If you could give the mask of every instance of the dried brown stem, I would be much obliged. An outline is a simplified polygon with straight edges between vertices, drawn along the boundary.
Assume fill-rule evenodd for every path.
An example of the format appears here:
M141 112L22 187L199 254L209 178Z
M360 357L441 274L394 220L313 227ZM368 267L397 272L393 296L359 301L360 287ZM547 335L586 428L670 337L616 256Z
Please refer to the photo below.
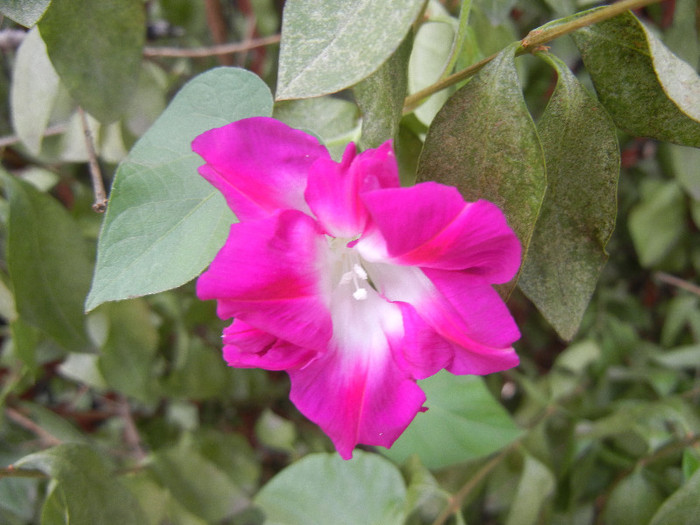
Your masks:
M48 447L57 445L62 443L62 441L51 434L36 423L18 411L9 407L5 407L5 413L7 417L20 426L33 433L41 440L42 445Z
M248 51L255 48L262 47L279 43L280 39L280 35L274 35L244 42L230 43L209 47L187 49L170 47L145 47L143 55L148 57L198 58L201 58L213 56L239 53Z
M653 275L655 279L662 282L679 288L692 293L696 295L700 296L700 286L666 273L664 272L657 272Z
M94 145L93 136L88 123L84 110L79 106L78 109L83 129L88 156L89 168L92 181L95 200L92 207L95 212L101 213L105 211L107 206L107 198L100 168L98 163Z

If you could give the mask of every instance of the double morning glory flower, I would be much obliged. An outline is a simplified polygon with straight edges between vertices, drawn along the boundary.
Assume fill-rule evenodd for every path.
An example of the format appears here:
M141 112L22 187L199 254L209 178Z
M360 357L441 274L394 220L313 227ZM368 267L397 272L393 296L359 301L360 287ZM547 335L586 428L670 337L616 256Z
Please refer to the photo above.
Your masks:
M286 371L291 379L291 399L298 409L326 432L343 458L350 458L356 444L391 446L422 408L426 397L416 382L445 369L456 374L488 374L518 365L518 358L511 346L520 333L492 284L509 282L520 265L520 245L500 209L487 201L466 202L455 188L431 182L401 188L391 142L359 154L351 143L339 163L332 160L327 150L312 136L273 119L249 118L204 133L193 141L193 149L207 162L198 171L222 193L240 222L232 225L227 241L196 285L199 298L217 300L217 313L222 319L235 318L223 332L224 358L232 366Z

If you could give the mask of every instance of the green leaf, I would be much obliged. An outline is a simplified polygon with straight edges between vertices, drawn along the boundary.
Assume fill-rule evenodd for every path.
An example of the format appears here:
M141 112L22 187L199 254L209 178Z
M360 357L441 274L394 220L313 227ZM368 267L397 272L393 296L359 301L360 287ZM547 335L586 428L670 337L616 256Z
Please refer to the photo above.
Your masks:
M530 455L526 455L523 472L505 525L532 525L543 522L539 519L543 507L555 488L555 477L549 468Z
M42 16L51 2L51 0L0 0L0 12L13 20L26 27L30 27L36 24Z
M605 248L614 228L617 209L617 183L620 159L615 127L602 106L586 92L584 88L561 60L551 54L538 54L557 70L558 78L556 88L538 125L539 137L544 150L547 173L547 191L520 277L519 286L563 339L571 340L577 331L603 266L607 260Z
M193 448L190 438L186 436L175 446L159 451L154 455L150 467L161 484L167 488L175 499L190 512L205 519L207 523L217 523L232 514L238 500L244 497L239 487L215 464L204 457Z
M24 321L40 329L68 351L85 351L91 348L85 333L82 305L89 286L91 267L79 227L65 209L51 197L36 190L33 186L0 171L0 179L4 184L10 205L7 245L7 261L14 290L17 311Z
M10 102L14 129L18 136L31 153L37 155L40 149L43 136L49 120L59 88L59 79L48 57L45 45L36 27L29 32L18 49L13 71Z
M627 524L637 524L648 523L664 499L659 490L645 477L644 472L641 468L637 468L630 474L617 483L611 492L603 513L603 519L604 523ZM676 525L681 522L673 522Z
M647 180L642 183L642 200L630 212L628 226L641 265L646 268L654 266L664 258L678 242L685 230L685 217L686 209L684 197L679 185L674 182L664 182L653 180Z
M152 371L153 361L157 348L158 334L152 322L149 308L143 300L133 300L126 302L106 305L95 315L103 315L107 318L108 328L108 336L102 348L98 363L99 369L107 384L113 389L143 401L149 401L154 395Z
M700 201L700 171L697 166L700 166L700 148L686 147L665 143L660 145L660 156L662 155L669 164L668 169L669 175L676 178L687 194L691 196L695 201Z
M131 101L138 79L145 36L145 9L142 0L111 0L107 2L95 2L91 0L53 0L38 26L47 47L49 56L62 81L78 104L104 124L118 119Z
M57 481L57 485L55 491L59 491L65 514L70 517L70 523L80 524L87 523L110 525L120 525L128 523L144 523L145 517L136 499L118 480L114 475L111 468L99 454L89 446L77 444L64 444L25 457L16 463L16 467L38 469Z
M697 497L700 492L700 470L697 470L690 479L685 482L682 486L663 503L651 520L650 525L693 525L697 523L698 516L700 515L700 498Z
M486 456L506 446L520 436L521 432L503 407L493 398L479 376L455 376L444 371L419 383L426 394L428 411L417 415L413 422L388 451L382 451L395 462L403 462L413 454L417 454L421 460L428 468L437 469Z
M233 217L222 196L196 173L203 161L191 151L190 142L201 132L247 117L272 115L272 101L269 89L257 76L244 70L232 68L217 68L196 77L183 87L158 120L136 144L119 167L113 184L108 208L98 244L97 264L92 286L85 307L90 311L103 302L155 293L182 285L200 273L211 260L224 241Z
M309 99L285 101L274 105L273 117L284 122L294 128L304 130L313 134L320 138L335 160L340 160L347 144L356 138L358 127L358 107L347 100L326 96Z
M255 498L255 503L264 511L269 525L325 525L331 523L338 525L354 525L358 524L377 525L403 525L405 516L404 505L406 498L406 490L400 473L396 467L380 456L355 450L353 460L345 461L336 454L312 454L284 469L262 488Z
M491 201L503 209L523 248L523 257L526 254L545 193L546 181L544 160L536 129L525 105L514 63L514 54L517 44L512 44L485 67L468 83L454 94L436 116L428 132L418 168L418 181L432 180L457 187L468 202L483 199Z
M700 79L692 67L671 53L657 37L652 33L630 12L579 30L573 36L601 101L619 127L632 135L645 136L689 146L700 147Z
M277 100L313 97L335 92L355 84L375 72L399 46L422 8L424 0L398 0L347 2L343 0L332 0L321 2L314 0L288 0L284 7L277 91L276 96Z
M408 62L412 46L412 39L408 36L392 56L374 73L353 88L355 98L362 114L362 132L359 144L360 149L376 148L386 141L397 139L404 101L407 89L407 74Z
M455 37L455 28L451 21L429 21L421 25L415 37L412 51L409 62L408 77L408 85L409 93L413 94L433 84L443 77L449 62L451 46ZM414 110L416 116L424 125L430 125L435 116L448 99L451 93L449 89L440 91L431 96Z

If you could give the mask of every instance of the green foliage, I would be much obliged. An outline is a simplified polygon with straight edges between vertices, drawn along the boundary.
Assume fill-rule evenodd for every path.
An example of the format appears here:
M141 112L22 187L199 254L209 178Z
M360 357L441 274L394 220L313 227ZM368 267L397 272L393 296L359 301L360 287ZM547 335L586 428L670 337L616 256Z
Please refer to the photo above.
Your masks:
M111 0L107 2L93 2L89 0L53 0L39 24L41 35L47 46L48 54L62 81L78 104L102 122L107 123L119 119L134 93L139 74L144 37L145 12L141 0Z
M99 244L96 270L86 309L91 310L103 302L163 291L185 283L202 271L211 260L225 238L233 218L221 195L197 175L198 157L191 151L190 142L201 132L242 118L271 114L271 96L266 86L251 73L236 69L215 69L198 77L183 87L164 113L132 149L117 171Z
M264 512L269 522L283 525L305 525L333 523L352 525L360 523L388 525L404 523L406 489L398 469L392 464L378 456L356 451L352 461L344 461L335 454L324 454L310 455L289 467L264 486L256 496L255 502Z
M290 0L285 3L283 23L283 42L280 52L279 74L276 99L280 100L312 97L335 92L355 84L375 72L390 55L397 49L422 8L423 0L393 0L381 2L365 1L351 4L338 0L319 2L312 0ZM356 42L371 42L371 46L357 47ZM314 38L307 38L312 33Z
M614 523L695 524L700 488L700 290L700 96L698 24L693 0L655 5L601 20L613 6L581 11L592 2L581 0L394 0L381 2L218 0L223 20L207 15L203 3L179 1L0 0L1 31L31 26L16 50L3 44L5 106L0 107L2 171L0 185L0 523L76 524L373 523L381 524L502 523L510 525ZM198 301L191 281L209 264L235 219L219 194L196 173L202 159L191 152L190 141L201 132L249 116L271 116L318 136L337 160L350 140L367 149L393 139L403 184L429 180L455 185L468 200L490 199L502 207L525 248L521 275L502 290L521 331L519 368L482 378L441 373L421 381L427 405L390 450L355 450L353 460L340 460L329 440L288 401L289 385L285 374L228 368L221 358L221 329L212 304ZM217 43L221 30L231 42L281 33L281 43L221 56L169 58L172 46L187 50ZM99 165L110 189L106 216L93 213L85 130L75 105L85 108ZM547 49L527 43L544 35Z

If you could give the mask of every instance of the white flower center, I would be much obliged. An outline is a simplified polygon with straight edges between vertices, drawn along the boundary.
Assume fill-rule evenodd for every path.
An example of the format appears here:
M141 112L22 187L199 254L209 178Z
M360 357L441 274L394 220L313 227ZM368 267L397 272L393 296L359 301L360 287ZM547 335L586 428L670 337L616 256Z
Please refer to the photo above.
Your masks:
M352 296L356 301L365 301L368 297L368 288L372 288L367 272L363 266L363 261L357 251L346 246L348 241L345 239L333 239L329 242L334 259L333 268L334 281L338 287L353 287Z

